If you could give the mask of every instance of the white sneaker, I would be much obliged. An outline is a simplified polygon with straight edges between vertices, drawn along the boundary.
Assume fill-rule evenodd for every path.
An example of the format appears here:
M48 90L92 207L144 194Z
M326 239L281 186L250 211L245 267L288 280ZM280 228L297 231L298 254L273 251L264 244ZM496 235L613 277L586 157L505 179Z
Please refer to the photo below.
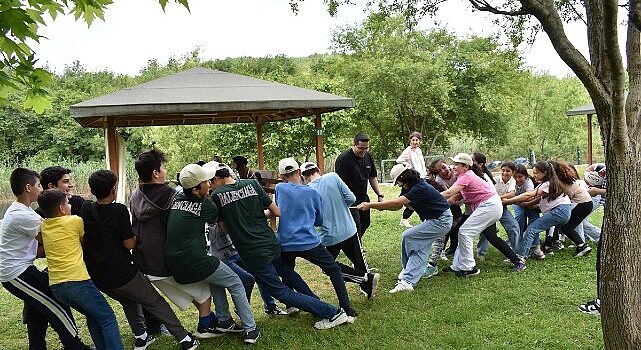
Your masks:
M348 317L344 310L341 308L339 312L330 319L324 319L317 322L314 325L315 328L320 330L333 328L348 321Z
M406 227L407 228L411 228L414 226L410 224L409 219L401 219L399 225L402 226Z
M403 291L413 291L413 286L409 283L403 280L399 280L396 285L393 289L388 292L394 294L395 293Z
M294 307L287 307L285 311L286 315L288 315L288 316L296 314L300 312L300 310L298 308Z

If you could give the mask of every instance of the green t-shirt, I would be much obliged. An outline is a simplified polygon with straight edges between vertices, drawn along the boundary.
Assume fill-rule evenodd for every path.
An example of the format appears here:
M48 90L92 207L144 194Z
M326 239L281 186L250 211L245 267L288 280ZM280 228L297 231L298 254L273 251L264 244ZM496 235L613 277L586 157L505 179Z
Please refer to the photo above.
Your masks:
M220 263L219 259L208 255L205 236L205 223L214 223L218 215L218 210L210 198L194 198L181 192L176 195L168 218L165 251L165 260L168 268L177 282L183 284L195 283L205 279L217 270Z
M260 270L269 264L274 258L280 254L280 245L273 231L268 224L263 211L273 202L256 180L242 179L233 184L222 186L212 193L212 198L219 210L219 220L224 222L226 228L241 258L250 271Z

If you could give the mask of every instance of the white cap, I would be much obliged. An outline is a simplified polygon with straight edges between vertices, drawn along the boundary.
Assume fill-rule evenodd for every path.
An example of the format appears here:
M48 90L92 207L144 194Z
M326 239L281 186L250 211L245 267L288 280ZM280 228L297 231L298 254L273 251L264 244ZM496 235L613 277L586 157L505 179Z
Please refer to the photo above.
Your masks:
M470 155L466 153L459 153L453 157L450 157L450 158L453 162L465 164L471 167L473 163L472 159Z
M195 164L189 164L180 171L179 179L181 186L185 189L189 189L195 187L200 183L204 181L209 180L214 177L217 169L210 166L206 168L202 166Z
M397 180L401 173L403 173L405 170L412 169L411 165L407 163L400 163L402 164L397 164L391 169L390 174L391 179L392 177L392 182L395 184Z
M280 160L278 164L279 174L284 175L292 172L299 169L299 166L297 162L292 158L285 158Z
M300 165L301 172L302 170L303 172L307 170L315 169L319 169L317 165L313 162L305 162Z

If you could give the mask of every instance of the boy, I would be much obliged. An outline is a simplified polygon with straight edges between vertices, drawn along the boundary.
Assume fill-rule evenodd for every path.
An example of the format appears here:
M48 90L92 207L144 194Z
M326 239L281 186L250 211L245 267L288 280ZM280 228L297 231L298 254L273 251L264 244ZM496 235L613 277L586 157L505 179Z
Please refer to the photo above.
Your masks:
M323 221L320 231L320 236L322 243L335 260L341 249L354 266L353 268L342 263L338 263L345 281L359 284L362 292L370 299L375 296L380 274L376 273L368 273L367 265L364 258L356 226L349 210L349 206L355 203L355 196L337 174L332 172L321 175L318 166L312 162L306 162L301 165L302 174L305 181L310 187L318 191L323 201Z
M10 178L10 185L16 199L6 211L0 230L0 281L6 290L24 302L24 321L27 325L29 349L38 350L43 350L47 348L45 337L48 324L55 330L64 348L72 350L89 348L79 339L76 325L69 307L55 300L49 286L48 272L38 270L34 265L33 261L38 257L44 257L44 251L38 248L39 231L42 219L31 207L42 191L39 174L33 170L22 168L18 168L12 171Z
M40 174L42 184L44 189L49 189L56 188L61 190L67 194L71 208L71 215L79 215L82 205L85 200L83 197L71 194L74 186L71 180L70 173L72 172L70 169L59 166L51 166L42 170Z
M222 164L216 167L215 177L211 184L214 189L212 197L219 210L220 224L226 229L248 270L255 277L258 282L264 285L268 293L286 305L307 311L323 319L315 323L314 327L318 329L328 329L339 325L347 321L347 316L344 311L322 301L317 298L298 274L281 257L280 245L267 221L267 215L275 217L280 216L280 211L256 180L237 180L232 177L228 169Z
M341 306L348 316L350 323L354 321L357 315L355 311L350 307L350 302L340 268L333 257L321 243L320 237L315 228L322 225L323 220L321 195L314 189L301 183L301 173L297 162L292 158L280 159L278 166L280 177L285 182L275 185L275 195L276 203L282 211L278 229L278 236L281 246L283 259L294 268L296 258L300 257L321 268L324 273L329 276Z
M133 259L140 270L149 279L151 283L170 299L176 305L183 311L193 303L198 310L199 314L197 329L194 334L197 338L204 339L223 335L216 328L218 320L215 314L211 312L211 297L209 285L205 283L198 283L183 285L176 282L169 271L165 263L165 251L167 220L176 191L166 184L167 171L165 167L167 160L163 152L155 148L140 154L135 163L135 168L139 178L139 187L133 192L130 202L132 225L136 239L135 247L133 251Z
M84 233L83 222L80 217L70 214L71 208L67 194L59 189L47 189L38 196L38 204L47 217L41 225L42 238L47 257L50 287L55 298L86 316L88 328L97 350L107 349L112 350L124 349L115 317L113 311L103 296L90 279L84 262L81 244Z
M108 170L100 170L90 174L89 183L91 193L97 197L97 202L85 202L81 210L85 232L83 245L85 262L92 280L98 288L116 300L122 305L125 315L135 337L135 350L143 350L156 339L146 332L143 311L143 307L168 327L169 332L178 340L183 350L192 350L197 348L198 342L185 330L169 305L132 262L131 252L136 240L131 227L128 209L123 204L115 203L117 178L115 174Z
M219 215L216 207L209 197L210 178L214 177L214 169L208 169L196 164L189 164L181 170L179 179L184 191L175 196L171 211L167 223L167 234L165 250L165 257L167 265L175 280L179 283L186 284L204 281L210 284L216 307L217 315L220 321L216 328L223 332L245 332L244 342L250 344L255 343L261 334L258 330L242 284L237 274L217 258L207 254L205 234L205 223L213 224ZM242 324L240 329L230 316L225 289L229 291Z

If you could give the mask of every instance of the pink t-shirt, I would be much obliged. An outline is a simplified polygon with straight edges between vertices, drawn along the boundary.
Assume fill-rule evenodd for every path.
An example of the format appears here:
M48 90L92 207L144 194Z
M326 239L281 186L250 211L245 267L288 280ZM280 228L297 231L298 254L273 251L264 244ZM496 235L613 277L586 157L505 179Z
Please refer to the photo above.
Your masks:
M490 184L483 179L477 176L472 170L470 170L459 176L453 186L463 186L461 193L466 204L470 205L472 210L475 210L479 205L497 194L496 190L493 185Z
M571 204L569 197L564 194L562 194L558 197L553 200L549 201L547 195L549 192L549 182L546 181L537 187L537 196L541 196L539 204L542 213L546 213L555 207L561 204ZM543 192L547 196L543 197L541 192Z

